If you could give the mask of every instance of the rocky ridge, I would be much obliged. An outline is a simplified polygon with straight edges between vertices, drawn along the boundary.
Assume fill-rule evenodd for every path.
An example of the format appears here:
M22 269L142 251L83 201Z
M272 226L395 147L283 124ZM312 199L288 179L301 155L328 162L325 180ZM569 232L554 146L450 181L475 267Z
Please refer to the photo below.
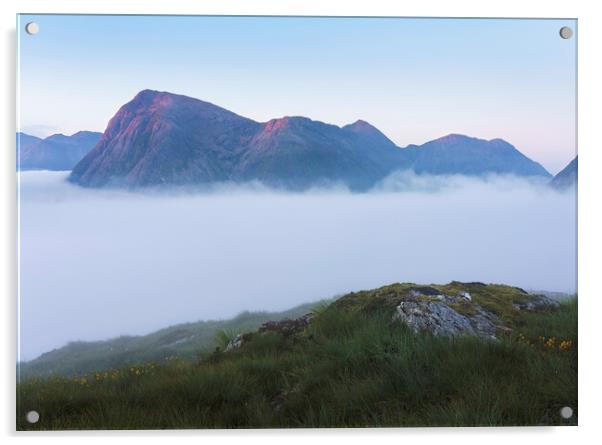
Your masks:
M369 291L353 292L342 297L332 304L338 307L353 311L369 311L384 310L390 312L392 322L400 322L416 333L425 333L436 336L473 336L496 341L500 336L510 334L516 324L525 313L547 311L553 310L559 306L558 302L544 295L529 293L520 288L502 285L489 285L478 282L468 283L452 282L445 285L433 285L423 286L410 283L393 284ZM226 347L226 351L236 350L252 340L256 336L268 333L277 333L289 339L302 334L314 318L315 314L307 314L299 318L265 323L255 332L237 335Z

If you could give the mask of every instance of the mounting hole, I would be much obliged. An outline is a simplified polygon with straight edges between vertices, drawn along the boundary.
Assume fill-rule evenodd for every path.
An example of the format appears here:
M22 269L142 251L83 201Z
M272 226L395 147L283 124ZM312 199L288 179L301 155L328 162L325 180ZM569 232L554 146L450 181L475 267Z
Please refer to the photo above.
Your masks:
M573 415L573 410L571 407L567 406L561 408L560 413L561 417L565 419L570 419Z
M562 39L570 39L573 35L573 30L569 27L565 26L560 29L559 33Z
M31 411L29 411L26 415L26 421L33 424L38 422L40 417L39 413L37 411L33 410Z
M30 35L34 35L38 33L39 31L39 25L35 22L28 22L25 27L25 31Z

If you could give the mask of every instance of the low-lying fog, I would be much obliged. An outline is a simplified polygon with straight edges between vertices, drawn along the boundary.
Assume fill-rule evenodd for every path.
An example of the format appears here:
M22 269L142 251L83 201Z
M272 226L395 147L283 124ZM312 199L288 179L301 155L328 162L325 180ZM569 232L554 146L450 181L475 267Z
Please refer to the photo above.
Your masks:
M188 321L231 317L244 310L279 310L348 291L372 288L394 282L445 283L452 280L506 283L530 289L574 292L576 288L576 205L574 192L558 193L543 185L510 178L491 178L486 181L456 177L442 178L419 178L405 174L394 175L369 194L351 194L341 189L292 194L269 191L256 186L230 187L195 193L166 193L84 189L65 182L66 172L24 172L20 176L20 358L24 361L74 340L98 340L125 334L143 334L169 325Z

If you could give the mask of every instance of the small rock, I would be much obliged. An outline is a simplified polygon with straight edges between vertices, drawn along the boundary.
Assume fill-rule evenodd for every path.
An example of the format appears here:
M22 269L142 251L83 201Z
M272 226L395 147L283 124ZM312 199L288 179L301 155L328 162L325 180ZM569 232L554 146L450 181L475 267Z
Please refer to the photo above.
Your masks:
M559 306L559 302L543 295L537 294L530 296L529 300L522 302L514 302L513 307L518 310L526 310L530 311L535 310L551 308L555 308Z
M240 348L244 342L243 334L238 334L237 336L228 343L224 351L228 351Z
M460 293L459 291L459 296L469 301L472 301L472 297L470 293L466 291L461 291Z
M263 324L258 330L259 333L270 332L276 332L281 334L286 337L302 331L309 325L314 315L310 313L296 319L288 319L277 321L269 321Z
M513 332L513 329L509 327L501 325L496 325L496 329L506 334L509 334Z
M261 335L270 332L275 332L285 337L290 337L304 330L310 323L313 318L313 314L310 313L296 319L288 319L277 321L269 321L264 323L258 328L257 333ZM253 337L254 333L247 333L243 334L239 334L227 344L225 351L230 351L239 348Z

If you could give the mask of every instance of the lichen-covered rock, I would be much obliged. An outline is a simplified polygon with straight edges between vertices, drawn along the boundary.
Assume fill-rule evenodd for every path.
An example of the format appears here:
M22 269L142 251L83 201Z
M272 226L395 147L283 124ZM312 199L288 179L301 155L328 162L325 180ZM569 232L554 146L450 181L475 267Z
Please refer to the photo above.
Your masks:
M459 313L443 302L419 301L408 301L401 302L397 308L396 317L400 320L405 323L416 332L425 331L431 332L435 335L447 335L470 334L474 335L475 331L467 317Z
M537 294L533 294L529 300L525 301L521 301L513 303L514 308L518 310L526 310L531 311L544 309L555 308L559 306L559 302L548 297L544 295Z
M463 335L474 335L485 338L496 339L498 334L511 332L512 328L504 324L500 318L491 307L495 307L494 302L498 305L503 304L505 300L495 293L490 291L481 295L482 304L488 303L491 308L487 309L473 300L471 293L466 290L460 290L451 294L445 292L453 289L462 284L457 282L438 288L427 286L410 287L397 297L401 299L395 309L394 318L406 324L416 332L426 331L436 335L450 336ZM510 293L511 297L507 302L511 303L511 308L516 311L534 311L559 306L557 302L543 295L531 295L521 289L505 286L503 290ZM475 286L480 290L487 290L488 286L481 283L466 283L467 287ZM501 291L498 286L492 286L493 290Z
M229 342L228 343L224 351L228 351L240 348L244 342L244 334L237 334L236 337Z
M429 332L435 335L451 336L462 335L472 335L490 339L495 339L504 334L510 333L525 311L536 311L553 309L558 306L557 302L542 295L530 294L524 290L516 287L494 284L489 285L479 282L464 283L455 281L448 284L423 286L410 283L398 283L371 290L347 294L335 303L340 307L359 311L391 310L395 319L403 322L416 332Z
M251 333L239 334L227 344L225 351L229 351L237 349L253 338L254 335L262 335L271 332L277 333L281 335L285 338L288 338L301 332L309 325L314 315L310 313L302 316L296 319L288 319L277 321L269 321L262 324L255 333Z
M462 290L453 295L446 295L439 290L431 287L415 287L408 290L409 300L401 301L396 308L394 318L403 322L416 332L429 332L435 335L447 336L472 335L496 340L496 333L500 324L500 320L495 314L472 302L472 296L468 291ZM464 309L465 313L460 313L460 308Z
M306 328L310 323L314 315L310 313L296 319L286 319L278 321L269 321L261 325L257 333L275 332L287 337L298 333Z
M512 329L502 325L498 317L494 314L485 310L481 307L477 305L475 314L469 317L470 322L478 336L496 338L497 332L503 332L507 333L512 331Z
M394 318L403 322L416 332L429 332L435 335L447 336L468 335L474 335L486 338L495 339L499 319L494 315L477 306L473 315L462 314L449 305L450 302L455 303L458 298L465 298L442 295L442 301L403 301L397 306Z
M469 301L472 301L472 297L469 292L463 291L461 291L458 295L463 298Z

